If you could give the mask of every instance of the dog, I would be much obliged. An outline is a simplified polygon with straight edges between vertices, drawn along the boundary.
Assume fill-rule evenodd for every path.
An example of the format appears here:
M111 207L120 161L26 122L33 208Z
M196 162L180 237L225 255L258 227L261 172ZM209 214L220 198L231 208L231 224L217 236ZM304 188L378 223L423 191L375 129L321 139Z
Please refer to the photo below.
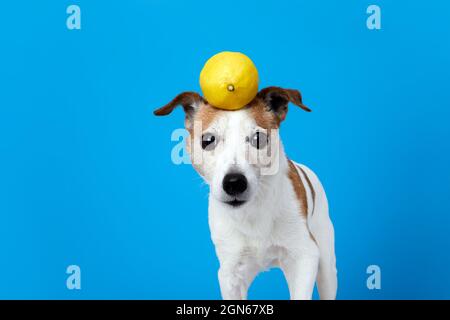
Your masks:
M232 111L215 108L196 92L182 92L166 105L154 111L155 116L169 115L178 106L182 106L185 113L185 126L189 134L186 145L194 167L210 187L208 217L211 236L220 264L218 276L222 298L228 300L247 299L248 288L257 274L271 267L280 267L288 283L291 300L311 300L316 279L320 299L330 300L336 298L337 276L334 243L334 229L329 216L327 198L321 183L317 177L310 169L287 158L278 131L280 124L286 118L289 102L307 111L312 111L302 103L302 96L298 90L268 87L258 92L255 98L242 109Z

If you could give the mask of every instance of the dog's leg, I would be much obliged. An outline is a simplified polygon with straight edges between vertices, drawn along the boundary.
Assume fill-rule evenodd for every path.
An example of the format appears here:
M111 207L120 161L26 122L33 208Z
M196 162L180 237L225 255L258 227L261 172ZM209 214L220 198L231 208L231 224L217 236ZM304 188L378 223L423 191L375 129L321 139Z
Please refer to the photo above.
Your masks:
M221 260L221 266L218 273L219 283L223 300L247 300L247 291L253 280L259 271L256 265L248 261L244 261L236 257L237 258L229 258L225 261Z
M321 300L332 300L336 299L337 283L336 269L335 264L335 259L333 255L332 260L326 259L320 259L319 270L317 280L319 294Z
M319 259L318 255L309 255L305 254L295 259L288 259L282 264L282 268L289 286L290 296L291 300L311 300L318 269Z

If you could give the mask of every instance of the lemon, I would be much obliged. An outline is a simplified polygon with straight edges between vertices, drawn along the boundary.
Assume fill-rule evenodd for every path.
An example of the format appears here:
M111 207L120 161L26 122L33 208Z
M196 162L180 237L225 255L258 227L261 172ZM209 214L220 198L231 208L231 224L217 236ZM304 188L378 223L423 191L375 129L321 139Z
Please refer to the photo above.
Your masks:
M256 95L258 91L258 72L252 60L242 53L236 52L230 52L226 51L217 54L210 58L205 64L200 74L200 86L207 101L215 107L228 110L236 110L242 108L252 100Z

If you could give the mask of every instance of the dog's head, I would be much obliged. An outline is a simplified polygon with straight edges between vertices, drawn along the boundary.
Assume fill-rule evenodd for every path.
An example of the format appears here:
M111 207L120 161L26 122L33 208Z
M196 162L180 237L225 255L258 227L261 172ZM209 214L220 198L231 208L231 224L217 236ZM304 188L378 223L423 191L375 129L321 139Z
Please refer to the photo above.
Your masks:
M171 102L154 112L155 115L169 115L179 104L183 107L185 114L185 126L189 133L189 138L187 142L187 149L191 156L192 164L209 185L211 194L216 199L233 208L239 207L251 201L257 196L259 188L264 188L264 177L276 174L278 170L280 155L283 151L278 132L279 125L286 117L289 101L307 111L311 111L302 102L300 91L275 87L269 87L260 91L257 95L248 105L241 109L233 111L219 109L212 106L196 92L184 92L175 97Z

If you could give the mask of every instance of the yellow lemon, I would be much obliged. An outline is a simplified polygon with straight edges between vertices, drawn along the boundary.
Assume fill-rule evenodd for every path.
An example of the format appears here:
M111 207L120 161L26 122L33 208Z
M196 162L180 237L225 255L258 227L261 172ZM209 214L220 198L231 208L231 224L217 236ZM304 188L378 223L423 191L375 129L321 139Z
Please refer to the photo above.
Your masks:
M256 95L258 91L258 72L252 60L242 53L236 52L222 52L215 55L208 60L201 71L200 78L200 86L207 101L214 106L222 109L233 110L240 109L250 102Z

